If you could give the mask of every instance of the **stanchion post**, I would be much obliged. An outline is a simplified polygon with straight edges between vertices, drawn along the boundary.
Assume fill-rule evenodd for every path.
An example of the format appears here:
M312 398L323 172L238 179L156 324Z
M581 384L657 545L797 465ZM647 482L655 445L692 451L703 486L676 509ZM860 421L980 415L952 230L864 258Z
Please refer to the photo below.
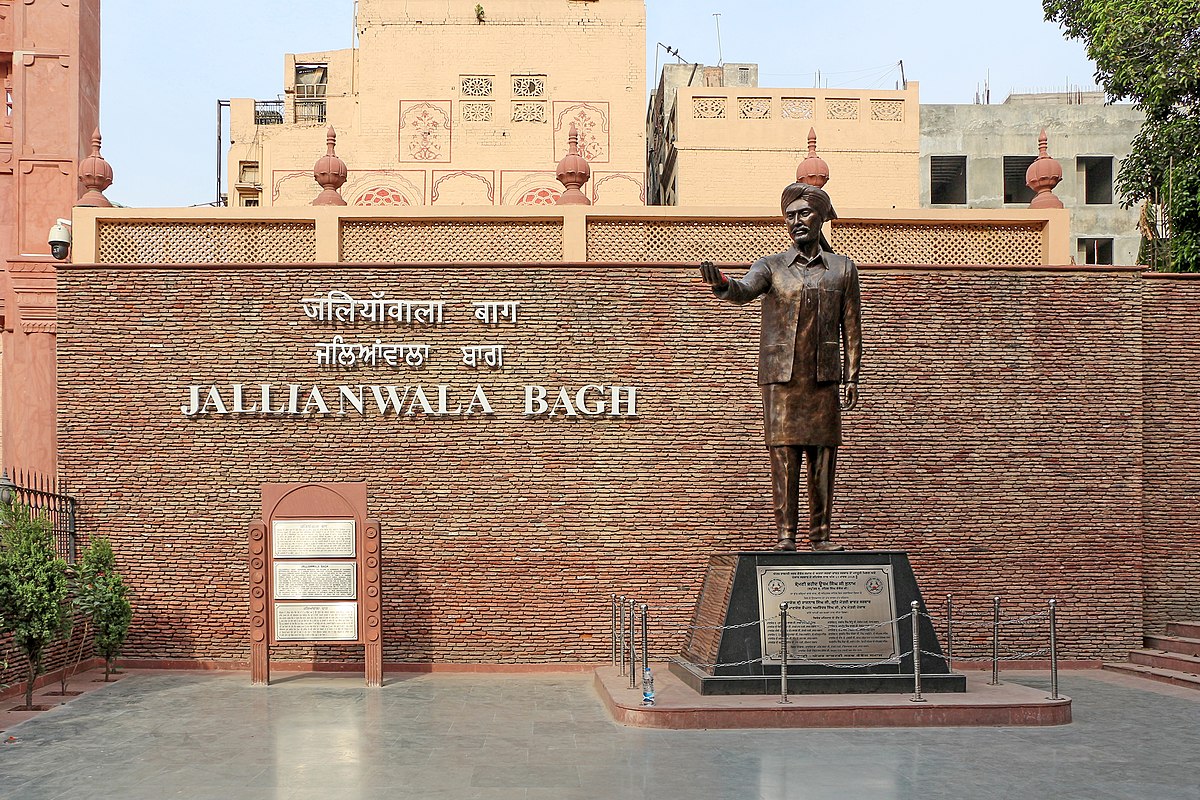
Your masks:
M953 603L952 594L947 594L946 603L947 646L946 651L946 662L947 668L952 669L953 651Z
M625 597L621 596L616 599L616 605L613 610L614 622L619 628L619 659L620 663L619 670L619 675L625 675L626 642L624 618L624 613Z
M642 687L644 693L646 689L646 675L649 669L648 648L648 604L640 604L641 624L642 654Z
M635 642L635 621L636 603L634 599L630 598L628 608L628 619L629 653L630 657L629 664L629 689L636 689L636 659L637 661Z
M919 602L914 600L910 604L912 651L913 661L914 693L910 701L919 703L927 701L922 697L921 682L921 649L919 628L920 622Z
M611 662L613 666L617 666L618 652L618 641L617 626L618 622L617 601L617 596L612 594L610 603L611 619Z
M1051 665L1051 694L1049 699L1054 700L1060 700L1058 688L1058 669L1056 639L1056 599L1049 599L1049 608L1050 645Z
M789 604L785 602L780 604L780 668L781 672L780 693L779 704L790 704L788 697L788 614Z
M992 648L992 678L988 685L994 686L999 685L999 640L1000 612L1001 600L999 596L993 597L993 625Z

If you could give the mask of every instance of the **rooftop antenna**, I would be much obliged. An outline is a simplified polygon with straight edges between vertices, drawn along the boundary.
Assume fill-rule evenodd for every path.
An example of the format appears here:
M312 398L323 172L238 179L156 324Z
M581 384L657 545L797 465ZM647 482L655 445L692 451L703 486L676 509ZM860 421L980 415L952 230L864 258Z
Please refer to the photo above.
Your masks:
M899 66L901 78L901 84L904 90L907 90L908 87L903 60L901 59L899 62Z
M720 33L719 20L721 13L714 13L713 15L715 19L718 50L718 57L717 66L720 66L723 62Z

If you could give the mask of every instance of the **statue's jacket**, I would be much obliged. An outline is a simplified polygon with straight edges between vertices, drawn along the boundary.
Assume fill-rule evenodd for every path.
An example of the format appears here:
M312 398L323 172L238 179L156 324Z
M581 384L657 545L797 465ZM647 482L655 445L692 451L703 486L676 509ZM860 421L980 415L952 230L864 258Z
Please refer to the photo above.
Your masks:
M809 366L794 364L797 330L806 292L815 292L819 337L814 368L816 382L857 382L861 357L861 322L860 295L857 268L848 257L824 251L820 255L825 267L816 286L805 287L802 268L794 264L798 251L792 247L786 251L759 259L740 280L730 278L727 286L712 289L717 297L741 305L763 296L758 381L760 385L789 382L796 371ZM842 357L843 345L845 357L843 370Z

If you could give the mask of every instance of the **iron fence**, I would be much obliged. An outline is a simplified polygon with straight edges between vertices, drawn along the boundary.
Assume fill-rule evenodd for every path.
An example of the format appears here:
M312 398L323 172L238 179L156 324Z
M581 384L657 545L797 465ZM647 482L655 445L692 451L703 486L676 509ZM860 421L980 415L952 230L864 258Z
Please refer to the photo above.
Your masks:
M255 101L255 125L263 125L284 124L284 103L281 99L274 101Z
M27 508L35 515L42 515L51 523L57 552L70 563L75 563L77 549L76 524L77 503L75 498L61 492L57 481L37 473L15 470L11 479L5 470L0 478L0 493L11 493L10 497L0 498Z

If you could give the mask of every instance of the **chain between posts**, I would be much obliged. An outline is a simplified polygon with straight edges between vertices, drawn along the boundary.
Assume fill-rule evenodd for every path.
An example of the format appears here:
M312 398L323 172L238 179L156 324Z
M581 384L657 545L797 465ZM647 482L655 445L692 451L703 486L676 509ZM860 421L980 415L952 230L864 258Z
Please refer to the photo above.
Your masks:
M993 600L992 620L986 626L992 629L992 656L988 657L957 656L960 662L992 662L992 679L988 685L999 685L999 662L1018 661L1049 654L1051 661L1051 692L1048 699L1059 700L1056 616L1056 600L1051 599L1047 610L1005 620L1000 619L1001 598L997 595ZM782 641L780 653L734 662L683 662L701 668L738 667L778 659L781 663L781 703L787 702L788 666L793 665L818 666L835 669L862 669L896 664L910 655L914 655L914 702L922 702L920 655L941 659L949 668L955 658L953 650L955 628L965 625L961 620L955 621L953 595L946 595L947 648L945 653L927 651L920 647L919 621L922 616L936 625L938 620L921 610L915 601L909 613L889 620L840 629L844 632L869 631L909 619L913 627L913 649L898 656L870 663L835 663L799 658L788 652L786 638ZM635 629L635 611L640 607L642 616L642 666L644 691L649 667L649 633L648 604L639 604L631 597L613 595L611 605L614 662L619 659L620 672L624 675L627 663L631 690L636 688L637 651ZM1044 619L1049 621L1050 647L1001 656L999 646L999 632L1001 627L1027 623ZM712 630L734 630L762 625L760 619L731 625L698 625L658 622L660 628L695 631ZM781 632L786 636L787 619L781 603ZM694 608L694 604L665 606L660 608ZM984 624L972 625L966 622L965 627L983 628Z

